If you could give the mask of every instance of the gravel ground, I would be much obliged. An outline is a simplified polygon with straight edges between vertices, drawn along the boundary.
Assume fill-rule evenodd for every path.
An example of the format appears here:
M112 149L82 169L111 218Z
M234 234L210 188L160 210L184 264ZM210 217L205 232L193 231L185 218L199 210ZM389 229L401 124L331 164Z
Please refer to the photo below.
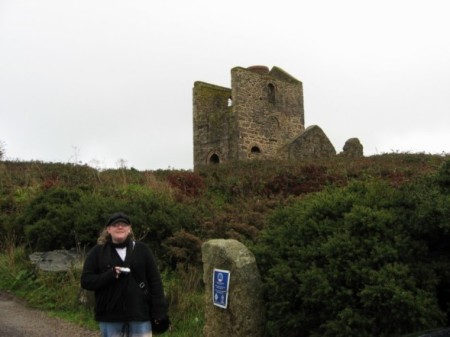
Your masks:
M23 302L16 299L8 293L0 292L0 337L100 337L100 333L96 331L91 331L58 318L50 317L46 313L27 307Z

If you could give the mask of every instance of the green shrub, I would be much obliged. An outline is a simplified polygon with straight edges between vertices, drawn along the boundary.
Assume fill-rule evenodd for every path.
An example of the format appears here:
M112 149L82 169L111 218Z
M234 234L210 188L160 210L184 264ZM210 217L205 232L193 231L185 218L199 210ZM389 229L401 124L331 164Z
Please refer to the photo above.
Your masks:
M115 194L109 194L115 201L115 210L109 210L112 212L119 210L123 211L129 215L133 225L133 229L138 239L147 242L158 257L167 265L170 263L170 257L163 243L181 229L190 230L196 223L194 219L192 209L187 205L174 201L171 196L139 185L129 185L115 191Z
M16 228L22 228L27 241L33 249L43 251L48 250L88 246L94 246L99 233L104 227L110 214L119 211L123 211L130 215L137 238L145 241L151 245L157 256L168 264L170 259L164 246L163 242L182 229L190 230L195 223L192 210L189 206L174 201L170 196L139 185L126 185L114 190L108 188L95 192L77 189L57 187L44 189L24 207L24 211L16 220Z
M168 239L165 244L167 245L168 249L168 254L171 260L171 264L175 266L192 266L201 267L202 260L201 259L201 249L202 241L196 236L183 230L175 232L173 236Z
M59 188L52 188L47 190L43 190L24 210L23 214L17 219L18 227L23 227L27 241L30 243L31 247L37 250L48 250L74 247L74 242L71 232L74 227L75 221L77 215L73 206L81 199L81 192L75 189Z
M405 190L395 189L384 183L355 183L346 188L330 190L313 195L291 206L276 211L270 219L268 228L263 232L260 244L255 250L265 283L269 317L267 328L270 336L389 336L438 326L445 321L445 316L438 304L436 288L440 280L438 266L430 256L427 241L415 234L424 229L420 221L412 221L415 201Z
M440 186L445 193L448 194L450 193L450 160L446 160L442 165L440 169L437 177L437 181Z

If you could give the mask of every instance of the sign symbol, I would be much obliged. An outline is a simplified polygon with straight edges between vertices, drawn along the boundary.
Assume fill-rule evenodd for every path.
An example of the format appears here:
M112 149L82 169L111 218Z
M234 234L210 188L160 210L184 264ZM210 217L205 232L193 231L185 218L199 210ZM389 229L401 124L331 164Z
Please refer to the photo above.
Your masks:
M230 278L230 271L217 269L214 269L213 274L213 304L216 306L226 309L228 302L228 294Z

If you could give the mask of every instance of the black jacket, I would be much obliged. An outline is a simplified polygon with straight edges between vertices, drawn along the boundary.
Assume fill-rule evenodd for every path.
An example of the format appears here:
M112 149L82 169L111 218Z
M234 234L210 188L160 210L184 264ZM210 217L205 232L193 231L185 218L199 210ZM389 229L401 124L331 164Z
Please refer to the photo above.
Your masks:
M85 261L81 278L81 287L95 292L95 317L96 321L113 322L136 321L148 321L152 316L155 320L167 317L167 305L160 275L153 255L149 248L143 243L130 241L127 249L126 260L122 261L115 248L112 247L110 242L95 246L88 254ZM121 273L117 279L113 266L123 266L131 268L131 274ZM139 286L140 282L145 282L145 288L150 292L147 297L143 291Z

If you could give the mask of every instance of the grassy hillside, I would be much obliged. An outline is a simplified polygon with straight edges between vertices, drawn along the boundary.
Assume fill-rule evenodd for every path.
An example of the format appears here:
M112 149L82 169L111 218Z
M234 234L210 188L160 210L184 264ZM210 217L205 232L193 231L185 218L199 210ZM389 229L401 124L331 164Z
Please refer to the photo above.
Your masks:
M180 170L139 171L125 168L101 171L86 166L58 163L0 161L0 228L3 274L0 280L0 288L11 290L28 299L37 306L53 310L74 312L81 311L73 302L67 303L57 297L59 281L37 274L28 264L26 256L32 251L75 247L83 252L93 245L109 214L120 209L130 214L137 237L148 243L157 255L169 294L174 321L178 328L179 336L197 336L201 334L202 319L201 243L210 238L235 238L251 246L256 244L274 212L298 204L315 193L335 188L342 189L356 182L368 183L382 181L395 190L436 174L449 157L436 155L392 153L357 159L335 158L328 160L289 162L256 161L204 167L195 172ZM79 271L75 271L59 279L71 288L73 298L77 296ZM57 289L46 289L53 284Z
M384 180L392 186L400 186L422 177L436 173L447 157L438 155L393 153L357 159L336 158L332 159L297 162L264 162L258 161L206 167L195 172L175 170L141 171L126 169L99 171L87 166L79 166L70 164L33 162L0 162L0 234L17 237L17 244L26 242L31 250L40 250L91 246L109 214L120 208L132 216L134 228L138 237L144 238L152 245L166 265L174 266L179 263L200 263L199 253L201 242L209 238L233 238L246 242L254 242L263 228L268 214L278 207L282 207L299 200L310 194L331 187L343 187L354 181Z

